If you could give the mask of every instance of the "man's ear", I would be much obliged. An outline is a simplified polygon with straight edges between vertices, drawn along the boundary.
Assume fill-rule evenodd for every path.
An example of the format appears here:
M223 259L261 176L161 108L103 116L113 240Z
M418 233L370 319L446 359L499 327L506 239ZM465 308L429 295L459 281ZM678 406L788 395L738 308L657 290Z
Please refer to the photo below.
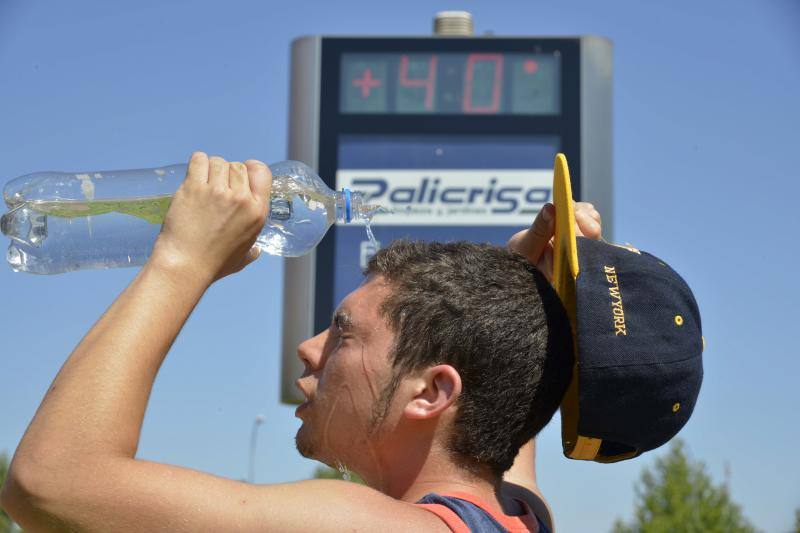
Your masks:
M414 396L406 405L404 409L404 415L411 419L423 419L432 418L440 415L450 406L456 402L461 393L462 383L458 371L450 365L438 365L426 369L413 380Z

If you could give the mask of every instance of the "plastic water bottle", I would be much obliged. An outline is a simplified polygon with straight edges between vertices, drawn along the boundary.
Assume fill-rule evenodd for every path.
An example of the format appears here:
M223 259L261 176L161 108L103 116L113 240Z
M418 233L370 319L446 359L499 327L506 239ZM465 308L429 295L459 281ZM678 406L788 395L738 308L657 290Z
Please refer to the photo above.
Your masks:
M186 165L174 165L161 168L81 173L47 172L26 175L7 182L2 195L9 209L0 220L0 231L12 240L7 253L7 261L14 270L40 274L56 274L80 269L137 266L144 264L151 252L173 195L186 175ZM273 255L299 256L307 253L319 243L332 224L363 220L368 222L375 213L387 211L380 207L364 205L362 194L345 189L334 193L306 164L295 161L285 161L270 166L273 176L268 219L255 244L262 250Z

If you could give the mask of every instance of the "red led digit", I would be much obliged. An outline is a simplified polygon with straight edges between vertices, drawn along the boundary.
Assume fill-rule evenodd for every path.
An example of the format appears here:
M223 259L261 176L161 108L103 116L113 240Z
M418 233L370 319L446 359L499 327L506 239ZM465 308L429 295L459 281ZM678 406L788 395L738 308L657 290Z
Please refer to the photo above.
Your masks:
M503 54L469 54L467 61L464 92L462 108L465 113L495 113L499 112L502 85L503 65ZM494 62L494 75L492 89L492 98L491 103L487 106L474 106L472 101L474 70L475 64L482 61Z
M410 64L409 56L403 54L401 58L399 78L400 85L404 87L423 87L426 89L425 100L425 109L430 111L433 107L433 100L435 87L436 77L437 55L432 55L428 61L428 73L426 78L412 79L408 79L409 62Z
M353 86L361 88L361 96L365 99L369 97L372 89L382 86L379 79L373 77L372 71L370 68L366 68L361 79L356 79L352 81Z

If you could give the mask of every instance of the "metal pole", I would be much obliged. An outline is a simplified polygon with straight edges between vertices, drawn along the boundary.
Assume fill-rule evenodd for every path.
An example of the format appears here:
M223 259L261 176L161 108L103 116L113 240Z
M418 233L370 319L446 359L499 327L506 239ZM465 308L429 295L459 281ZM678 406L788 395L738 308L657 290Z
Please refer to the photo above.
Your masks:
M249 456L249 462L247 482L254 483L255 457L256 445L257 441L258 427L263 423L265 419L264 415L260 414L254 418L251 434Z

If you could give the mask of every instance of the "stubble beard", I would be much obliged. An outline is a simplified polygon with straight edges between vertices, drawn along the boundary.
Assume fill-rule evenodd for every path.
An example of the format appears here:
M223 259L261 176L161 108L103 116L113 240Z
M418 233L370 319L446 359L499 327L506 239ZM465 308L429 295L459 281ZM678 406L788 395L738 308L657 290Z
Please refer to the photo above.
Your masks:
M394 371L392 376L388 383L382 388L376 401L371 407L371 415L367 421L366 434L373 437L380 429L384 420L388 414L394 395L401 379L401 375ZM295 437L295 445L298 452L303 457L320 461L326 462L318 456L319 451L315 445L313 430L309 423L303 422Z
M314 459L314 453L315 449L310 435L308 435L308 430L305 423L304 423L297 432L295 439L296 448L300 455L309 459Z

